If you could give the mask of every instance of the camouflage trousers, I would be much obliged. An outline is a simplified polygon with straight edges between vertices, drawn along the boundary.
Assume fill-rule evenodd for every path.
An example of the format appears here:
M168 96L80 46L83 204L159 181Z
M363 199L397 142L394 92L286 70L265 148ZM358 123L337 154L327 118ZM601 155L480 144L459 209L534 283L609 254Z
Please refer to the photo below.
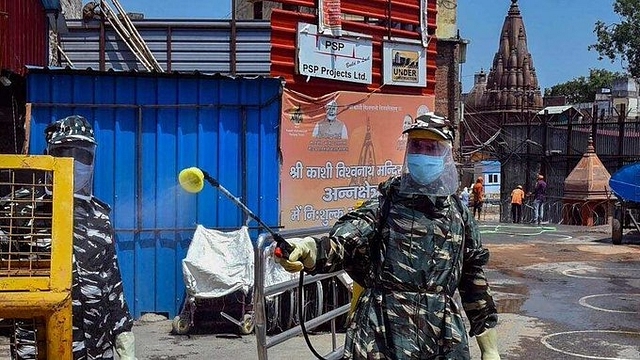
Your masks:
M343 359L370 360L470 360L468 341L462 318L454 311L455 306L452 300L450 305L444 304L448 297L435 294L425 294L402 292L393 292L377 289L366 289L358 301L358 305L353 313L346 331L345 350Z
M126 331L131 331L133 321L124 298L121 276L113 243L106 244L86 241L82 247L74 244L74 259L72 292L73 354L74 360L114 359L114 342L117 335ZM17 321L15 326L14 338L11 351L13 359L37 359L39 349L36 345L36 333L33 321ZM43 340L37 339L38 343Z

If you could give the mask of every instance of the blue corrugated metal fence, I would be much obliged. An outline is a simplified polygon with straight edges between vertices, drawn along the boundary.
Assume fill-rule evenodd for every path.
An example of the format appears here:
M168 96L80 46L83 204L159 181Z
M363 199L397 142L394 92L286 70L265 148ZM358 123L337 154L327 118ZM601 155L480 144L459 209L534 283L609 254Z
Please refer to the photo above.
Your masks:
M164 74L151 74L40 69L31 69L28 78L28 100L32 105L30 153L41 153L45 147L43 132L46 125L52 121L73 114L85 116L94 126L98 145L94 185L96 196L113 206L112 219L116 230L118 254L125 284L125 294L136 317L147 312L164 313L171 317L179 312L184 290L181 265L197 222L212 228L236 229L246 222L246 216L225 196L209 185L198 195L187 194L177 184L177 174L185 167L198 166L207 171L227 189L238 197L267 224L274 227L278 225L279 162L278 157L278 140L281 100L281 80L269 78L234 78L219 76Z

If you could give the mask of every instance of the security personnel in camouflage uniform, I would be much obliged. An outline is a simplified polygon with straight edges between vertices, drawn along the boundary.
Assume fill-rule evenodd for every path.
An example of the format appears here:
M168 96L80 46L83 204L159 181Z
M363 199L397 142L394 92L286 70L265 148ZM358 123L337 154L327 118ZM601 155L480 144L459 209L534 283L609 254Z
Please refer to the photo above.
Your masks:
M327 237L316 239L311 237L287 239L295 247L288 259L275 259L287 270L293 272L324 273L345 269L354 280L365 287L347 328L344 359L469 359L468 339L460 310L453 298L457 289L470 324L469 336L476 336L484 360L499 360L496 334L497 312L483 269L489 258L488 250L482 247L478 227L469 210L461 204L455 193L458 186L458 176L452 154L453 133L447 120L430 113L420 117L406 132L408 137L403 174L379 185L380 197L347 214L337 221Z
M72 301L73 321L73 354L75 360L104 359L114 359L114 346L120 360L135 360L135 344L132 329L133 321L124 298L121 275L118 264L114 241L114 231L109 217L110 207L92 195L92 185L96 143L91 125L82 116L70 116L50 124L46 129L47 153L53 156L74 158L74 224ZM33 331L24 331L24 326L17 326L16 337L16 346L13 356L19 359L34 359Z

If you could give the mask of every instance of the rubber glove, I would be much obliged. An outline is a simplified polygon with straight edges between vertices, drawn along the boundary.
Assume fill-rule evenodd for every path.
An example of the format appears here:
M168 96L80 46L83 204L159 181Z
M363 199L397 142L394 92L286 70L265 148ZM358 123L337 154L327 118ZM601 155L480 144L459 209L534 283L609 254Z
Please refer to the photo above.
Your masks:
M489 328L479 335L476 335L476 339L482 354L481 359L484 360L500 360L500 356L498 352L497 333L495 328Z
M279 263L286 271L294 273L299 272L303 269L312 270L315 268L317 253L316 242L314 238L310 237L306 237L304 238L290 238L285 240L295 248L291 252L288 259L275 257L275 261Z
M118 356L120 360L136 360L135 353L135 338L133 332L122 332L116 336L115 343L115 349Z

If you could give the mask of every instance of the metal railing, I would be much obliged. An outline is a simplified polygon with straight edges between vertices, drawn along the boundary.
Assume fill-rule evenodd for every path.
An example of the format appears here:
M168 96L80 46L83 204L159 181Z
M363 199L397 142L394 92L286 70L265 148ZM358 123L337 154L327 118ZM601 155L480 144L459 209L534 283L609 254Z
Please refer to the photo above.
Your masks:
M551 198L543 203L543 221L552 224L582 225L582 218L591 218L594 226L607 224L611 215L611 208L614 203L610 200L599 200L595 201L571 203L567 202L563 199L555 199ZM528 199L522 204L521 223L529 223L534 221L534 200ZM508 199L500 203L500 222L512 222L511 207L511 201ZM600 213L596 209L602 210Z
M45 325L46 340L36 338L38 345L46 342L46 359L64 360L72 358L72 303L71 299L73 220L73 159L44 156L0 155L0 205L0 319L32 319L34 324L43 318ZM36 344L36 353L42 351ZM49 190L51 195L43 196Z
M265 301L267 297L298 289L299 279L294 278L290 280L271 285L265 284L265 267L266 259L272 256L273 247L269 245L273 242L271 235L263 232L259 237L255 245L255 252L254 309L254 318L257 346L258 360L268 360L268 349L302 334L302 329L299 324L274 335L268 335L267 331L268 323ZM325 359L341 359L343 354L343 347L338 347L337 342L336 318L348 313L351 304L337 306L336 292L334 287L332 302L337 307L323 314L319 306L315 313L316 317L310 318L306 317L305 328L312 328L329 321L331 321L332 351L324 356ZM327 279L332 279L331 283L335 287L337 277L343 275L344 271L317 275L305 275L303 285L317 283L317 290L316 294L319 299L323 298L323 291L320 282ZM279 233L285 238L325 235L331 229L324 227L285 231Z

